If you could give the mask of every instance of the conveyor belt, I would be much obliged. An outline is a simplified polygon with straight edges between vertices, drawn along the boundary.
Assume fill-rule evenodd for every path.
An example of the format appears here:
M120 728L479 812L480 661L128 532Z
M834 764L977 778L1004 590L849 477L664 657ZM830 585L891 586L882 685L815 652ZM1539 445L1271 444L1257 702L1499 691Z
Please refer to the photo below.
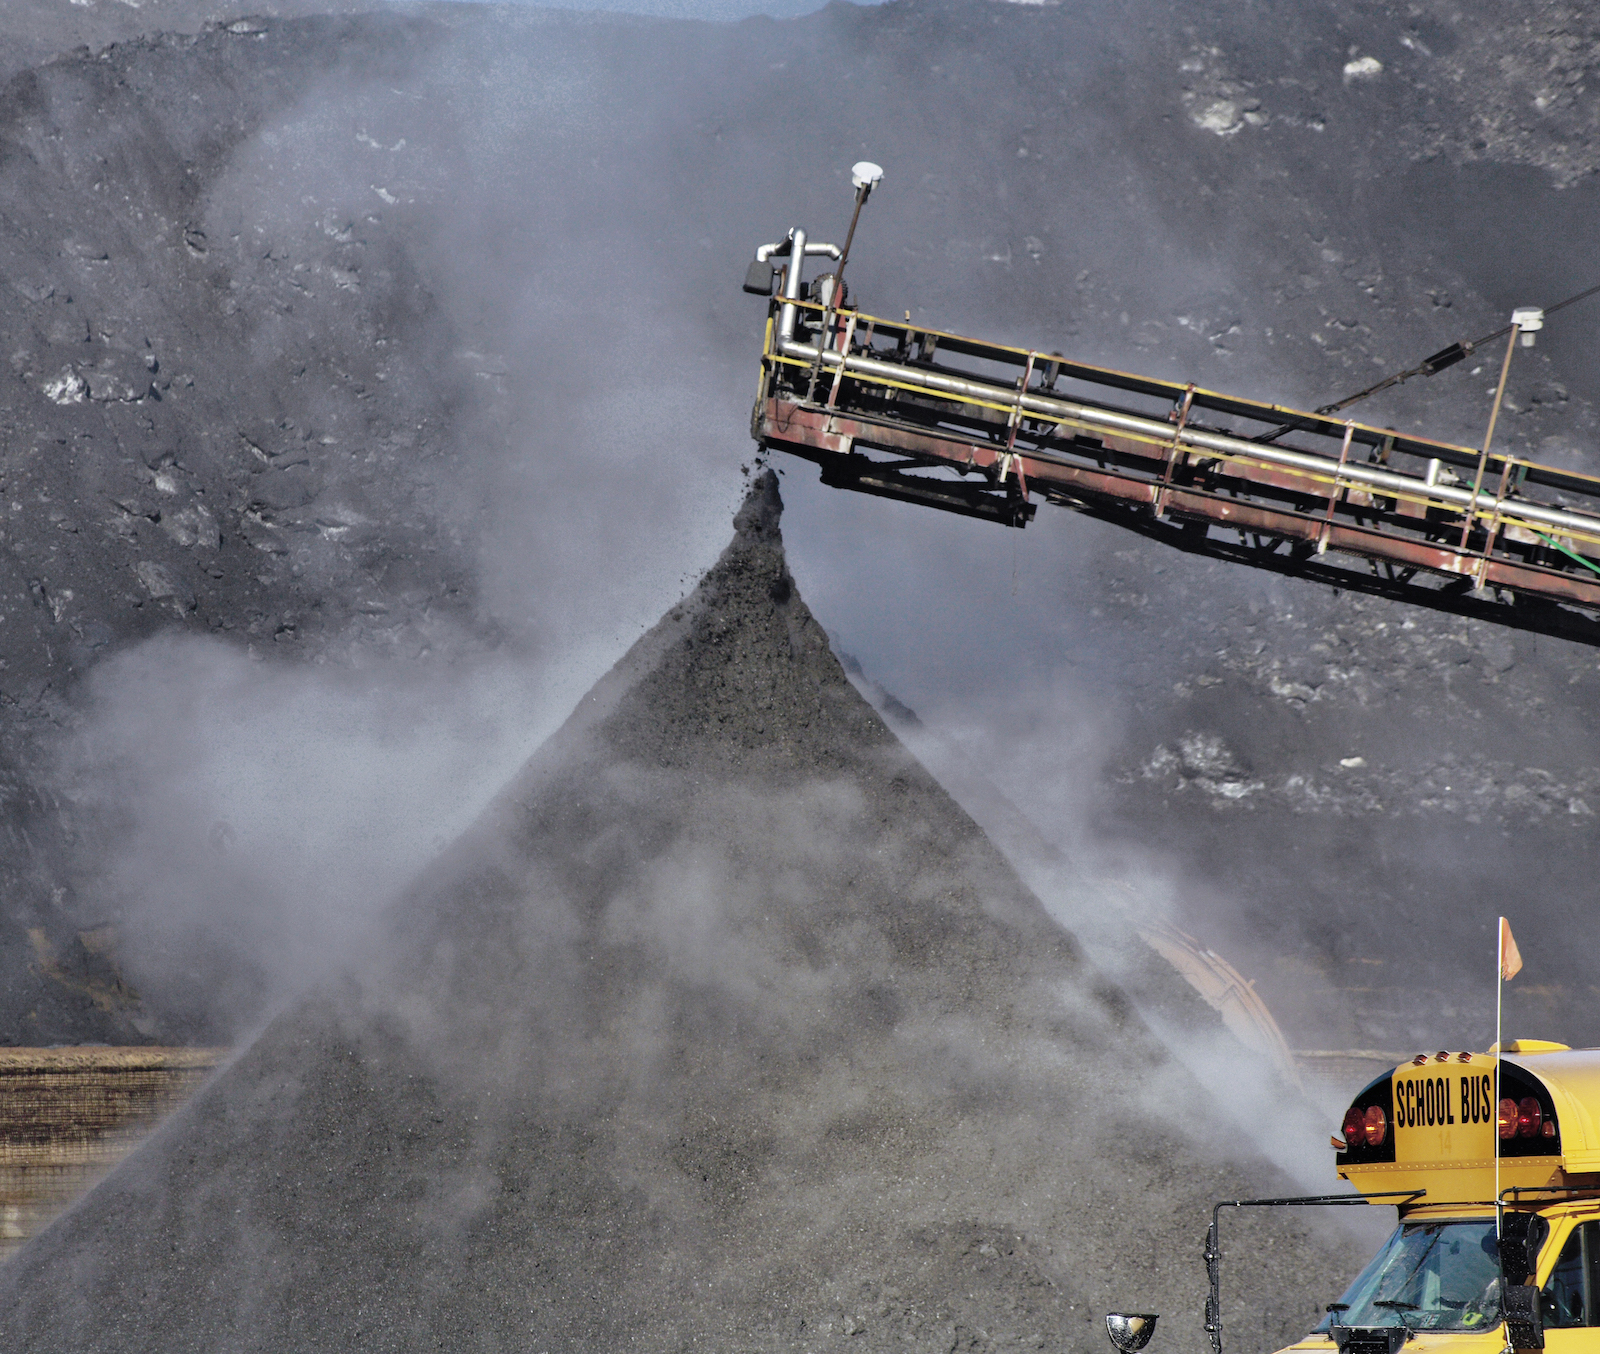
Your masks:
M760 443L818 463L824 483L1023 527L1041 500L1084 511L1191 551L1531 629L1600 641L1600 480L1535 462L1074 362L1058 354L992 344L779 294L769 317L752 432ZM1294 432L1268 442L1287 423Z

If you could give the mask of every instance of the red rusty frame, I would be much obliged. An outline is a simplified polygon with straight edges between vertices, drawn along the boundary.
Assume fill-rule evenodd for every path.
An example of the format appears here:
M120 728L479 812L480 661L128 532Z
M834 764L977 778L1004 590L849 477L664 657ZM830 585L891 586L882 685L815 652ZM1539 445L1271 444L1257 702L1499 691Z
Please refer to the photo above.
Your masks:
M1426 518L1429 505L1397 501L1388 509L1348 504L1344 491L1352 486L1339 476L1349 449L1348 430L1338 461L1329 460L1326 479L1277 466L1230 464L1212 479L1233 487L1234 493L1174 482L1175 462L1190 459L1192 448L1178 448L1177 436L1162 447L1110 436L1096 439L1105 453L1064 443L1061 454L1014 449L1018 420L1008 420L1004 444L787 399L769 392L758 410L757 435L768 444L815 460L851 454L858 445L910 456L916 464L948 466L964 473L980 473L999 486L1014 469L1024 496L1031 489L1054 501L1133 506L1147 513L1295 541L1365 559L1461 579L1480 587L1501 589L1600 610L1600 574L1593 579L1493 554L1495 529L1480 551L1436 543L1403 533L1417 528L1339 520L1338 509L1357 516ZM1265 490L1327 505L1315 513L1253 501L1235 495ZM1087 459L1135 458L1151 466L1148 478L1112 465L1068 462L1068 455ZM1463 513L1441 514L1437 526L1455 531ZM1370 501L1391 496L1362 493Z

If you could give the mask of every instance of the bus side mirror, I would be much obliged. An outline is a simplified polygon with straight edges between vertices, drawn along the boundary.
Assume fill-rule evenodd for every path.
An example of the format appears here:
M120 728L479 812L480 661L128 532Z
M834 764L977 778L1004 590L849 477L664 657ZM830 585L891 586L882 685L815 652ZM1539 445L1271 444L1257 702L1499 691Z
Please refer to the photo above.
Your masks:
M1545 1345L1539 1289L1531 1285L1508 1285L1504 1291L1502 1304L1506 1323L1508 1344L1515 1350L1532 1350L1543 1349Z
M1499 1245L1502 1271L1507 1285L1520 1285L1529 1281L1536 1272L1539 1253L1548 1237L1550 1228L1546 1218L1537 1213L1507 1211L1502 1215Z
M743 290L748 293L771 297L777 270L770 262L758 259L750 264L743 285Z
M1144 1348L1153 1334L1158 1318L1155 1314L1110 1313L1106 1317L1107 1330L1113 1345L1124 1354L1135 1354Z

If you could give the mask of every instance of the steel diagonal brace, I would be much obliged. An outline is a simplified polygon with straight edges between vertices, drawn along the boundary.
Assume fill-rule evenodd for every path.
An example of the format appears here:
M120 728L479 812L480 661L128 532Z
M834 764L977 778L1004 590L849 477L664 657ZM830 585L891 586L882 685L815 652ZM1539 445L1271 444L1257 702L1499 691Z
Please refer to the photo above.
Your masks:
M1179 445L1184 433L1192 407L1197 384L1191 382L1186 389L1177 413L1176 426L1166 453L1166 464L1162 475L1161 488L1157 491L1153 501L1153 510L1156 516L1161 516L1165 506L1179 454Z
M1320 555L1326 553L1330 533L1336 509L1344 490L1348 487L1343 480L1343 472L1346 465L1355 427L1354 421L1346 421L1345 431L1329 497L1323 526L1316 543L1316 553Z

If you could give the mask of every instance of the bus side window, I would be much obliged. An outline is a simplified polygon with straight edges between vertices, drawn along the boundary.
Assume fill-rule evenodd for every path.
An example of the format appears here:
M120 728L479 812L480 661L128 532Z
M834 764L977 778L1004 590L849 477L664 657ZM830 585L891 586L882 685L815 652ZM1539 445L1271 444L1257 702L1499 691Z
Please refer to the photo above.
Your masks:
M1600 1325L1600 1274L1595 1273L1600 1266L1600 1224L1590 1221L1575 1227L1568 1237L1555 1266L1541 1293L1541 1304L1545 1327L1555 1329Z

